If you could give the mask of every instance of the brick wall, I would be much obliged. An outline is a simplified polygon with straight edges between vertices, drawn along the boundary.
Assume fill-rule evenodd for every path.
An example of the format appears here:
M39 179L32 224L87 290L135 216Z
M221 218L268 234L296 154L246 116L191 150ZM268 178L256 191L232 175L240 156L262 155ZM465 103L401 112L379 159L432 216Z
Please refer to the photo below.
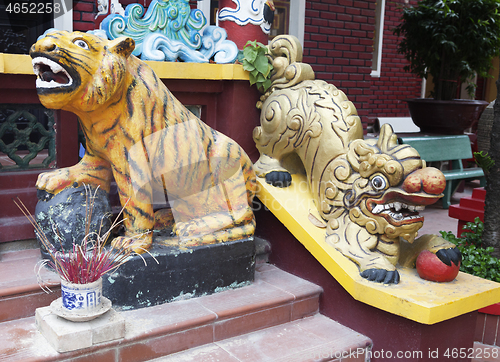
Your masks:
M316 79L322 79L333 84L346 93L351 101L353 101L361 118L365 122L370 113L371 83L371 64L375 10L375 0L307 0L306 4L304 46L304 56L303 61L311 64L316 74Z
M73 11L73 30L85 32L89 30L95 30L94 22L97 11L96 0L79 0L78 2L74 2Z
M402 100L419 96L421 81L403 70L406 61L397 52L397 39L392 33L392 29L399 21L399 7L405 0L386 1L386 5L381 74L380 78L371 77L376 0L306 0L304 48L304 61L311 64L317 77L335 85L347 94L349 98L355 105L364 124L370 124L377 116L409 116L406 105Z
M73 12L73 31L84 31L93 30L97 28L100 21L96 21L95 17L97 13L97 9L96 0L80 0L72 2L74 3ZM152 0L119 0L120 3L125 10L127 5L135 3L138 3L142 5L147 9ZM100 20L102 21L103 15Z
M371 118L382 117L397 117L401 116L405 117L409 116L407 105L403 100L409 98L416 98L420 97L422 83L421 79L403 70L407 62L402 55L397 53L397 49L399 41L392 31L399 23L401 13L399 9L405 1L404 0L392 1L386 0L382 58L381 73L380 78L372 77L371 88L372 95L370 108L371 114ZM417 1L412 0L411 3L416 3Z

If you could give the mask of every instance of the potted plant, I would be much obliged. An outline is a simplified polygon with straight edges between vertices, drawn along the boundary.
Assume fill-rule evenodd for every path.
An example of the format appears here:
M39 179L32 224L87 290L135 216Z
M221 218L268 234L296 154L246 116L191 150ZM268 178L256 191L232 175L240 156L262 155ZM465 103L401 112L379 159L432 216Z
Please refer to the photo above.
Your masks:
M473 80L474 76L488 77L492 59L500 53L500 0L421 0L415 6L403 7L401 22L394 30L394 34L402 37L398 47L398 52L404 55L409 63L404 69L422 78L432 77L434 84L433 100L427 99L408 100L410 113L414 122L424 131L462 133L477 120L488 103L483 101L467 100L455 100L459 84L466 83L470 97L474 100L475 86ZM421 110L420 106L431 107Z

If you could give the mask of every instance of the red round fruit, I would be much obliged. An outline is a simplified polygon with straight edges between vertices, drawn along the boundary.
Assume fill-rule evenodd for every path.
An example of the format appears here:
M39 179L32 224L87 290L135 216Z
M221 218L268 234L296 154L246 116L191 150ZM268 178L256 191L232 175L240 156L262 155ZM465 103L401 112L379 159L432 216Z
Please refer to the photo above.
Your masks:
M444 174L439 170L433 167L427 167L420 170L421 172L420 176L421 176L424 191L429 194L437 195L441 193L445 190L446 186L446 180Z
M415 172L407 176L407 177L404 182L403 187L404 190L409 193L415 193L420 192L421 188L421 179L419 175Z
M433 253L427 250L423 250L419 255L416 262L416 268L418 273L421 278L427 280L437 282L449 282L455 279L458 274L460 267L460 262L458 266L453 263L449 266L444 263Z

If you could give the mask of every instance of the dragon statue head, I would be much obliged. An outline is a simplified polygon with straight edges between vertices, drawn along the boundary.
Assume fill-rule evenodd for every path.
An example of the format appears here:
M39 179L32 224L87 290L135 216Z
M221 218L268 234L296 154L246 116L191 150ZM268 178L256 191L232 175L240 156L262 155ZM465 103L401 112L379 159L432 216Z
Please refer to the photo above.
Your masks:
M425 206L433 204L441 197L446 185L445 177L439 170L426 166L416 150L408 145L398 144L396 136L389 125L383 125L379 139L367 140L358 139L351 142L347 153L334 160L327 168L321 190L323 197L321 208L322 217L328 221L326 240L359 265L361 272L371 269L380 269L393 272L399 257L400 237L412 243L423 224L423 218L419 213Z

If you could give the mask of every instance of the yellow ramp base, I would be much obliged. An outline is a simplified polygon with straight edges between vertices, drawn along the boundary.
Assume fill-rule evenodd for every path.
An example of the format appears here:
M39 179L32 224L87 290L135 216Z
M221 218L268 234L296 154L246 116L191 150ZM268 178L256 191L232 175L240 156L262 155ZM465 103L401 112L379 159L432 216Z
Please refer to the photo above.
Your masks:
M456 279L449 283L436 283L423 280L418 275L415 269L398 267L401 278L400 284L394 285L385 285L368 281L361 277L357 266L332 247L325 242L325 229L313 225L308 218L310 212L319 218L311 194L308 189L305 176L299 175L292 175L292 186L281 189L266 184L264 178L258 178L258 198L287 228L323 266L347 291L355 299L372 306L423 324L433 324L456 317L495 303L500 302L500 284L460 272Z

